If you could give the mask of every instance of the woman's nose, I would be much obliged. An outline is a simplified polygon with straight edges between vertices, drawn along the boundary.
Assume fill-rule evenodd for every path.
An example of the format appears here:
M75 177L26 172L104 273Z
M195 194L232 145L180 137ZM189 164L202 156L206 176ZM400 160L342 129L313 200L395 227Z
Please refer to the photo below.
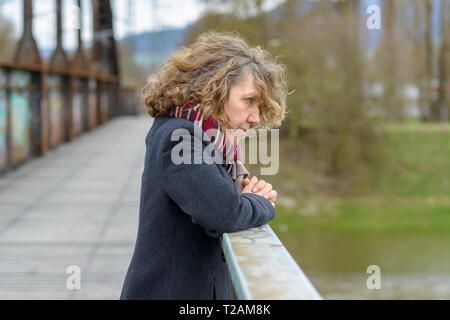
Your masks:
M252 125L256 125L259 124L260 118L259 119L259 114L257 113L253 113L255 114L250 114L248 118L248 122Z

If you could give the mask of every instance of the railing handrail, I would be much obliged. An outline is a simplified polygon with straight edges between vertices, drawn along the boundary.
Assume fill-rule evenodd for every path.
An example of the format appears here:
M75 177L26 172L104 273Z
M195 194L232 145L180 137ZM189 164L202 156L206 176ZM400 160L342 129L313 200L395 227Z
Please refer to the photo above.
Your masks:
M238 299L245 300L287 300L291 299L300 300L322 300L321 296L286 249L271 228L267 224L262 226L239 232L223 234L221 240L222 248L228 267L235 293Z
M19 63L12 61L0 61L0 67L7 68L15 69L34 72L39 72L47 74L56 74L64 76L83 78L89 78L101 81L108 82L117 82L118 78L117 76L89 70L80 70L71 68L67 69L50 68L47 64L25 64Z

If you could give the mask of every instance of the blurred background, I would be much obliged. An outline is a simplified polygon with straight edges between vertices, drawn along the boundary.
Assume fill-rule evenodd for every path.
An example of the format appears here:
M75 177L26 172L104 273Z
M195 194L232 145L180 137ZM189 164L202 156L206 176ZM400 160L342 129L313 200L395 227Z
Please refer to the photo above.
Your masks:
M91 127L120 115L145 113L145 108L138 103L139 90L177 49L194 41L199 34L207 30L236 31L252 45L260 45L286 64L289 85L288 114L280 129L280 163L278 175L262 177L278 191L276 218L269 224L325 299L450 299L450 0L321 0L187 0L182 2L169 0L109 0L111 16L104 29L95 26L97 1L81 0L82 30L74 29L70 17L70 7L78 1L62 0L61 37L58 41L56 0L33 1L32 33L39 51L41 65L49 65L48 73L70 78L78 76L84 78L87 92L89 81L94 80L95 92L101 98L104 81L107 101L118 87L132 95L112 111L93 104L94 120L85 120ZM23 0L0 0L0 60L9 76L3 78L14 81L13 73L27 63L33 75L32 61L19 62L17 47L24 33ZM58 62L51 68L58 42L70 58L81 50L86 62L97 74L60 72ZM381 271L381 289L369 290L366 285L369 265L378 265ZM95 49L103 30L110 30L104 37L114 42L115 48ZM49 81L49 113L52 114L51 81ZM251 174L258 175L258 165L248 165ZM105 57L111 50L117 53L117 58ZM133 225L129 229L132 243L135 230ZM5 170L15 162L5 160ZM67 137L75 136L77 131L72 128ZM127 252L122 264L128 264ZM102 99L93 97L101 106Z

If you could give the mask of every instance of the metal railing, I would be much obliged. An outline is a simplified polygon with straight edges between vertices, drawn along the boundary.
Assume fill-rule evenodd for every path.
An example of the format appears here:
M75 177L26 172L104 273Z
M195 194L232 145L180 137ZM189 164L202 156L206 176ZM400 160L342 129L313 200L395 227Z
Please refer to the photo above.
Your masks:
M121 86L117 77L105 74L90 72L50 70L46 65L26 65L13 62L0 62L0 174L9 169L16 167L31 157L43 155L50 149L64 142L73 140L79 135L92 129L113 118L121 115L136 114L137 90Z
M271 228L267 225L262 226L239 232L223 234L221 240L222 248L227 264L231 279L235 297L241 300L289 300L293 299L298 300L322 300L321 296L283 245Z
M23 0L23 34L18 44L12 61L0 61L0 174L21 164L31 157L43 155L50 149L75 138L79 135L117 116L136 113L136 88L127 88L121 85L114 36L108 36L108 45L95 37L106 28L112 29L111 7L108 0L91 2L94 13L94 40L91 63L85 59L81 36L81 24L78 29L78 48L70 62L62 44L62 0L56 0L56 46L49 61L43 61L36 41L33 36L33 0ZM77 0L79 10L82 1Z

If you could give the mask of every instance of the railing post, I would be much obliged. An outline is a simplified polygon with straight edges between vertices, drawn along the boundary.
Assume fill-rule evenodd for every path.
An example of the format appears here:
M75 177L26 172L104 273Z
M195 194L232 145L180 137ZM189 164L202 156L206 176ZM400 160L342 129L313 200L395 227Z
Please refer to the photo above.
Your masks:
M23 34L20 40L16 51L14 61L20 64L37 65L41 65L41 58L37 44L33 36L32 29L33 10L32 9L32 0L23 0Z
M98 85L96 80L94 79L89 79L88 82L88 89L89 117L89 130L93 129L94 127L98 125L99 122L98 117L98 91L97 87Z
M8 88L10 92L8 104L9 104L8 120L9 124L9 162L12 167L15 167L31 156L32 143L31 142L32 133L31 128L31 118L32 112L30 104L31 78L31 72L14 70L10 72L8 83Z
M8 156L9 152L8 147L8 108L6 79L7 77L6 71L4 68L0 68L0 172L6 170L8 166Z
M72 77L73 81L72 88L72 108L74 123L74 135L76 136L85 131L90 130L89 119L89 103L88 90L89 79L85 79L78 76ZM77 49L71 63L71 69L81 72L86 71L87 67L87 62L83 51L82 30L83 26L82 19L82 8L81 0L77 1L79 17L79 27L77 31L78 45Z
M69 60L62 46L62 28L61 5L61 0L56 0L56 10L57 22L56 35L57 45L51 57L49 65L50 76L49 83L53 87L48 89L53 91L49 95L50 123L52 138L52 147L64 141L70 141L73 137L73 117L71 93L72 93L72 83L71 78L65 75L69 70ZM62 126L62 138L61 140L58 134L58 126ZM62 124L54 123L62 117Z

